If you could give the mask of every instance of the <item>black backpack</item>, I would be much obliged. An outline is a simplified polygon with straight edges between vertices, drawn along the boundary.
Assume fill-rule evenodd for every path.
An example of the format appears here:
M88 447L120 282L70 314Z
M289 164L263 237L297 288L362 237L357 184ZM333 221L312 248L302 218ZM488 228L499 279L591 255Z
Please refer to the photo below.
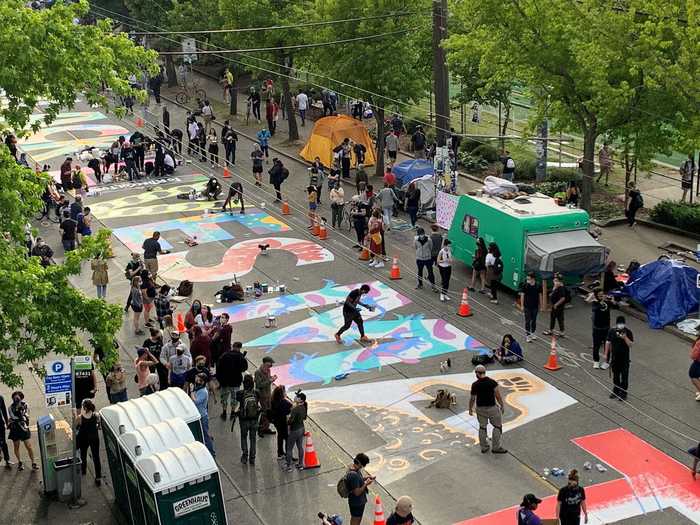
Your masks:
M493 269L494 273L498 276L502 275L504 268L503 262L501 257L497 257L494 263Z
M255 394L255 391L251 390L252 391L244 391L240 409L241 411L241 418L249 420L252 420L257 418L259 414L259 407L257 398Z

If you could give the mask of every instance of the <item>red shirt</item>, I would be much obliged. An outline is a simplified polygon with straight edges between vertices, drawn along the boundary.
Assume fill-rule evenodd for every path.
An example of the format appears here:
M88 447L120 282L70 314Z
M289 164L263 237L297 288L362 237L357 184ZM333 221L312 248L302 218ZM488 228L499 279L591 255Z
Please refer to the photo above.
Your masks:
M396 177L393 173L389 171L390 172L386 172L383 178L384 183L385 183L390 186L394 186L396 183Z

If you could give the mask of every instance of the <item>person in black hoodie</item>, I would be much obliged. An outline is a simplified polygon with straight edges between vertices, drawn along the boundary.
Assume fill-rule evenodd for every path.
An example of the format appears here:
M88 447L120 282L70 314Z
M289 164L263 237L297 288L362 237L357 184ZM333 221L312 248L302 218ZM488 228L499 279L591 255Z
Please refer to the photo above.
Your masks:
M234 420L237 407L236 394L240 389L243 377L243 373L248 369L248 363L246 359L246 352L241 352L242 342L235 342L231 344L231 349L226 349L219 359L217 364L216 375L218 382L219 380L222 409L221 419L226 421L229 399L231 403L231 408L230 417Z
M276 201L282 201L281 189L281 185L287 177L289 173L287 169L283 166L282 161L277 158L273 158L273 165L269 172L269 181L275 189L276 193Z
M284 460L286 456L285 447L288 436L287 416L291 413L292 403L286 396L285 385L277 385L273 391L271 401L271 419L277 431L277 457L278 461Z
M5 464L5 469L10 469L12 465L10 459L5 430L9 424L8 414L4 398L0 394L0 446Z

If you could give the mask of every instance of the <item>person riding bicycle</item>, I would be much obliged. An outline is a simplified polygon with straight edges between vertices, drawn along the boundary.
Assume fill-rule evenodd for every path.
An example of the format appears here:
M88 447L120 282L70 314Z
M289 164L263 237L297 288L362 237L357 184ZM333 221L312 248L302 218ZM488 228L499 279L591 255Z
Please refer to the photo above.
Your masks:
M222 187L217 178L212 176L207 183L205 188L204 193L208 200L216 200L222 192Z

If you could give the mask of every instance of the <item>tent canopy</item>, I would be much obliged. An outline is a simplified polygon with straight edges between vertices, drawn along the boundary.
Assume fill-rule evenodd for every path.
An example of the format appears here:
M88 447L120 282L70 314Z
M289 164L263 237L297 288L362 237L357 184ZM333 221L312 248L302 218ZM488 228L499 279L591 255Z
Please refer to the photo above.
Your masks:
M373 166L376 162L373 142L363 123L347 115L338 115L320 118L316 122L308 141L300 152L300 156L311 163L317 155L325 166L331 166L333 162L333 149L342 144L343 140L348 137L353 142L363 144L366 149L364 166ZM353 165L355 160L353 151Z
M412 181L419 178L429 175L432 177L434 173L434 168L432 162L422 159L417 159L413 160L406 160L394 165L392 168L392 172L397 178L397 187L403 187Z
M590 236L587 230L575 230L571 231L531 235L527 236L526 263L526 270L535 272L543 276L547 277L555 273L560 273L570 276L581 276L599 273L603 269L607 255L607 249Z
M666 325L685 318L689 313L697 311L700 304L700 289L697 285L698 281L698 271L678 261L667 259L661 259L643 265L630 276L623 290L646 309L649 325L653 328L662 328Z

